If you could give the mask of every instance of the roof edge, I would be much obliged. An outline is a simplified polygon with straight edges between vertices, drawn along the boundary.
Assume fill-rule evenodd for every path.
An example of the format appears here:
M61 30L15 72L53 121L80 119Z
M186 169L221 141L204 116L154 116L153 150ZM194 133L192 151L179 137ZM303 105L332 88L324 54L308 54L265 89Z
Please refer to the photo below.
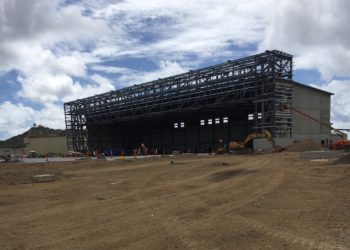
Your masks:
M318 88L308 85L298 82L291 80L292 83L299 86L306 88L311 89L315 91L321 92L329 95L333 95L335 94L321 89L319 88ZM285 82L290 82L290 80L280 79L276 80L278 81Z

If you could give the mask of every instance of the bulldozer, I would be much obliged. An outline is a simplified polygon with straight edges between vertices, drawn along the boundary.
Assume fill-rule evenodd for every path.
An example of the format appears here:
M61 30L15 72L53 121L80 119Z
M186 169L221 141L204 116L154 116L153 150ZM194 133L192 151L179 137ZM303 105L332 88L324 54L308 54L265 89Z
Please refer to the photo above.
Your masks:
M268 130L263 130L259 132L253 132L248 135L243 142L229 142L229 151L236 151L246 149L247 144L251 141L257 138L266 138L270 143L272 147L272 151L274 152L278 152L280 151L276 145L272 135Z

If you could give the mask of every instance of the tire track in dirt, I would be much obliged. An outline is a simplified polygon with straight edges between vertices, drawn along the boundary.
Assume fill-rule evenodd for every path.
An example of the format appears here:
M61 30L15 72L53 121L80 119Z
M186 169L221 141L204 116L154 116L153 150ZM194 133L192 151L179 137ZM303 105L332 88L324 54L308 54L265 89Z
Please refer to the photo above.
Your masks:
M247 204L256 200L277 188L282 182L284 177L284 173L283 168L279 168L276 172L272 172L272 177L264 179L264 183L258 186L260 187L249 191L242 202L242 200L237 204L229 204L231 211L235 209L239 208ZM177 237L182 244L190 249L199 249L201 248L193 238L194 234L193 231L186 230L181 218L174 221L160 221L161 224L166 234L170 235L173 237ZM246 167L246 169L255 170L263 168L270 168L271 163L265 159L254 159L253 162L249 161L249 165L255 166L253 167ZM206 188L189 192L181 195L181 199L188 197L195 197L201 193L205 192L213 188L212 185L208 185ZM214 214L222 214L222 207L217 208L209 208L210 212ZM250 182L249 180L250 176L247 175L240 179L240 182L246 182L248 186ZM228 180L225 184L225 188L230 186L230 182ZM182 232L182 237L178 236L179 232ZM191 178L190 181L192 181L198 178ZM243 164L242 167L247 164ZM208 174L205 175L207 178Z
M234 220L234 222L255 230L273 238L287 242L290 244L307 249L330 250L345 250L350 248L337 244L338 243L325 242L309 239L295 234L274 229L259 221L235 214L229 217ZM271 192L283 182L284 174L283 167L277 166L268 161L263 159L257 160L248 163L259 167L248 168L251 169L259 169L267 167L275 169L276 171L271 177L269 182L263 183L265 186L260 189L252 191L244 200L240 200L239 204L233 205L227 214L231 213L235 210L244 206L249 203L254 201ZM182 244L190 248L199 248L196 242L192 240L193 236L189 231L185 231L183 235L180 239ZM187 193L181 197L197 195L209 188L210 187ZM182 225L178 223L175 227L176 228L175 232L181 232L185 230ZM213 208L209 209L214 213L222 213L220 206L218 209ZM163 223L164 229L167 233L173 234L171 230L170 232L166 223ZM245 177L246 181L250 181L248 177ZM174 224L170 223L171 227L174 228ZM244 181L242 178L240 181Z
M244 157L240 163L231 163L231 158L214 158L190 162L183 165L170 165L168 160L139 166L111 167L84 172L74 172L83 175L78 178L50 185L35 186L31 191L41 191L44 195L50 194L54 191L59 193L78 191L84 195L77 198L77 202L71 202L73 194L63 200L65 204L69 201L69 207L60 202L53 207L45 205L44 210L38 209L18 216L22 219L17 224L13 224L13 220L5 219L5 228L16 228L17 235L27 233L25 240L33 240L33 248L38 244L35 240L41 233L45 232L45 237L58 238L70 247L70 240L82 237L98 246L89 236L101 234L109 236L103 240L112 239L118 228L114 224L122 221L124 226L131 225L128 230L139 224L146 225L143 232L137 234L133 231L127 231L126 236L135 236L130 239L135 244L130 246L140 246L151 239L169 243L181 249L204 249L209 246L212 241L209 234L215 231L209 230L196 238L196 229L210 229L216 226L205 222L228 221L223 228L240 227L253 230L273 240L283 241L298 249L335 249L339 250L348 249L339 244L330 242L319 242L315 239L308 239L299 235L299 231L290 233L285 230L280 231L268 222L263 223L253 215L242 216L239 211L249 203L274 193L279 186L292 178L288 174L289 168L282 167L288 163L275 160L274 156ZM257 170L250 173L214 181L210 179L214 174L236 169ZM118 185L110 185L110 182L124 177L131 181L122 183L126 188L117 192ZM213 166L214 161L229 161L229 166ZM46 220L59 227L45 227ZM24 224L33 225L32 229L19 226ZM44 201L46 196L36 195L40 201ZM106 199L96 200L99 196L110 196ZM162 233L162 240L156 237ZM232 233L229 237L234 236L235 232L233 229ZM130 214L136 216L126 219ZM206 234L207 238L199 238ZM55 242L46 246L54 246ZM96 193L90 193L96 188ZM153 231L147 231L153 226ZM80 223L73 224L74 220Z
M348 248L334 243L322 242L317 241L309 239L287 232L283 232L279 230L274 229L261 222L238 215L233 215L229 217L237 223L246 226L262 233L268 236L291 243L291 244L308 249L331 250L346 250L350 248Z
M288 242L294 245L302 247L308 249L331 250L345 250L350 248L334 243L318 241L306 238L295 234L274 229L259 221L245 217L240 215L235 214L229 217L235 221L235 222L249 227L266 235L274 238ZM282 170L281 175L274 179L276 185L269 190L271 191L282 183L284 174L283 167L274 166ZM237 206L230 210L227 214L232 213L234 210L244 206L248 201ZM266 190L262 196L269 193L269 191ZM252 202L256 199L251 199L250 202ZM261 197L259 196L257 199Z

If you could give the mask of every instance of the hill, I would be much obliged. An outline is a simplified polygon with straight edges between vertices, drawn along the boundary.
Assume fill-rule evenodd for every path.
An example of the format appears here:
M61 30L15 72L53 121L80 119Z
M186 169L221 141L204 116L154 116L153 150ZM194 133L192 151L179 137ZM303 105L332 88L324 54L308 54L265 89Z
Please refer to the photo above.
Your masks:
M25 147L24 140L25 137L39 137L60 136L64 136L65 134L65 130L55 129L53 129L39 125L38 127L33 127L31 128L27 131L22 134L15 136L3 141L0 141L0 148L21 148Z

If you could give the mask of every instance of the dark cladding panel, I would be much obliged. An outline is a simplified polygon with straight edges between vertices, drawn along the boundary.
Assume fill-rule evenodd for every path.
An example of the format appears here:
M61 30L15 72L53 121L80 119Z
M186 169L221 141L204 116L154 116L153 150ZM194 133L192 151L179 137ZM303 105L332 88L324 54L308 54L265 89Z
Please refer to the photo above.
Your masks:
M122 148L122 131L120 127L121 126L118 126L114 124L112 126L113 130L112 135L113 147L116 147L114 148L118 149Z
M165 119L156 119L140 122L117 124L119 123L105 124L97 124L89 127L89 132L94 140L91 141L89 145L91 149L104 151L112 149L119 150L123 149L124 152L129 153L136 148L140 148L142 142L153 152L153 149L157 149L159 153L170 153L175 150L183 152L190 152L194 153L205 152L213 152L220 145L219 140L222 139L224 144L228 144L229 141L240 141L244 139L248 132L252 130L252 124L249 125L247 120L242 118L248 116L248 110L242 107L235 109L235 119L227 113L228 109L215 113L211 112L204 112L200 114L194 113L192 115L179 117L165 117Z
M235 121L231 121L230 126L230 141L243 141L245 138L247 134L247 132L246 121L245 121L233 120Z
M229 141L229 125L227 124L215 124L214 131L215 129L215 145L217 145L220 139L224 141L222 142L226 142L225 143Z
M200 129L200 144L203 145L212 145L213 143L213 127L212 125L208 125L206 126L202 126Z
M140 135L140 131L136 129L136 127L132 125L128 126L123 125L120 129L120 133L122 140L121 140L122 142L121 149L125 150L126 149L131 149L135 148L135 141Z
M149 145L150 147L159 149L161 148L162 140L161 141L162 137L162 133L161 128L153 128L149 131L151 131L151 140Z
M91 125L90 127L89 125L87 129L88 133L88 138L90 138L88 146L91 150L93 150L97 148L97 138L98 140L97 131L97 127L99 127L95 125Z
M162 131L163 144L163 148L170 149L168 150L172 149L173 145L174 136L173 135L173 129L171 128L164 128Z
M194 147L198 147L199 143L199 126L195 127L195 126L191 127L188 127L186 131L187 131L187 144L193 148Z
M186 147L186 132L185 128L176 128L178 129L174 129L174 144L175 150L177 150L184 151L184 150Z

